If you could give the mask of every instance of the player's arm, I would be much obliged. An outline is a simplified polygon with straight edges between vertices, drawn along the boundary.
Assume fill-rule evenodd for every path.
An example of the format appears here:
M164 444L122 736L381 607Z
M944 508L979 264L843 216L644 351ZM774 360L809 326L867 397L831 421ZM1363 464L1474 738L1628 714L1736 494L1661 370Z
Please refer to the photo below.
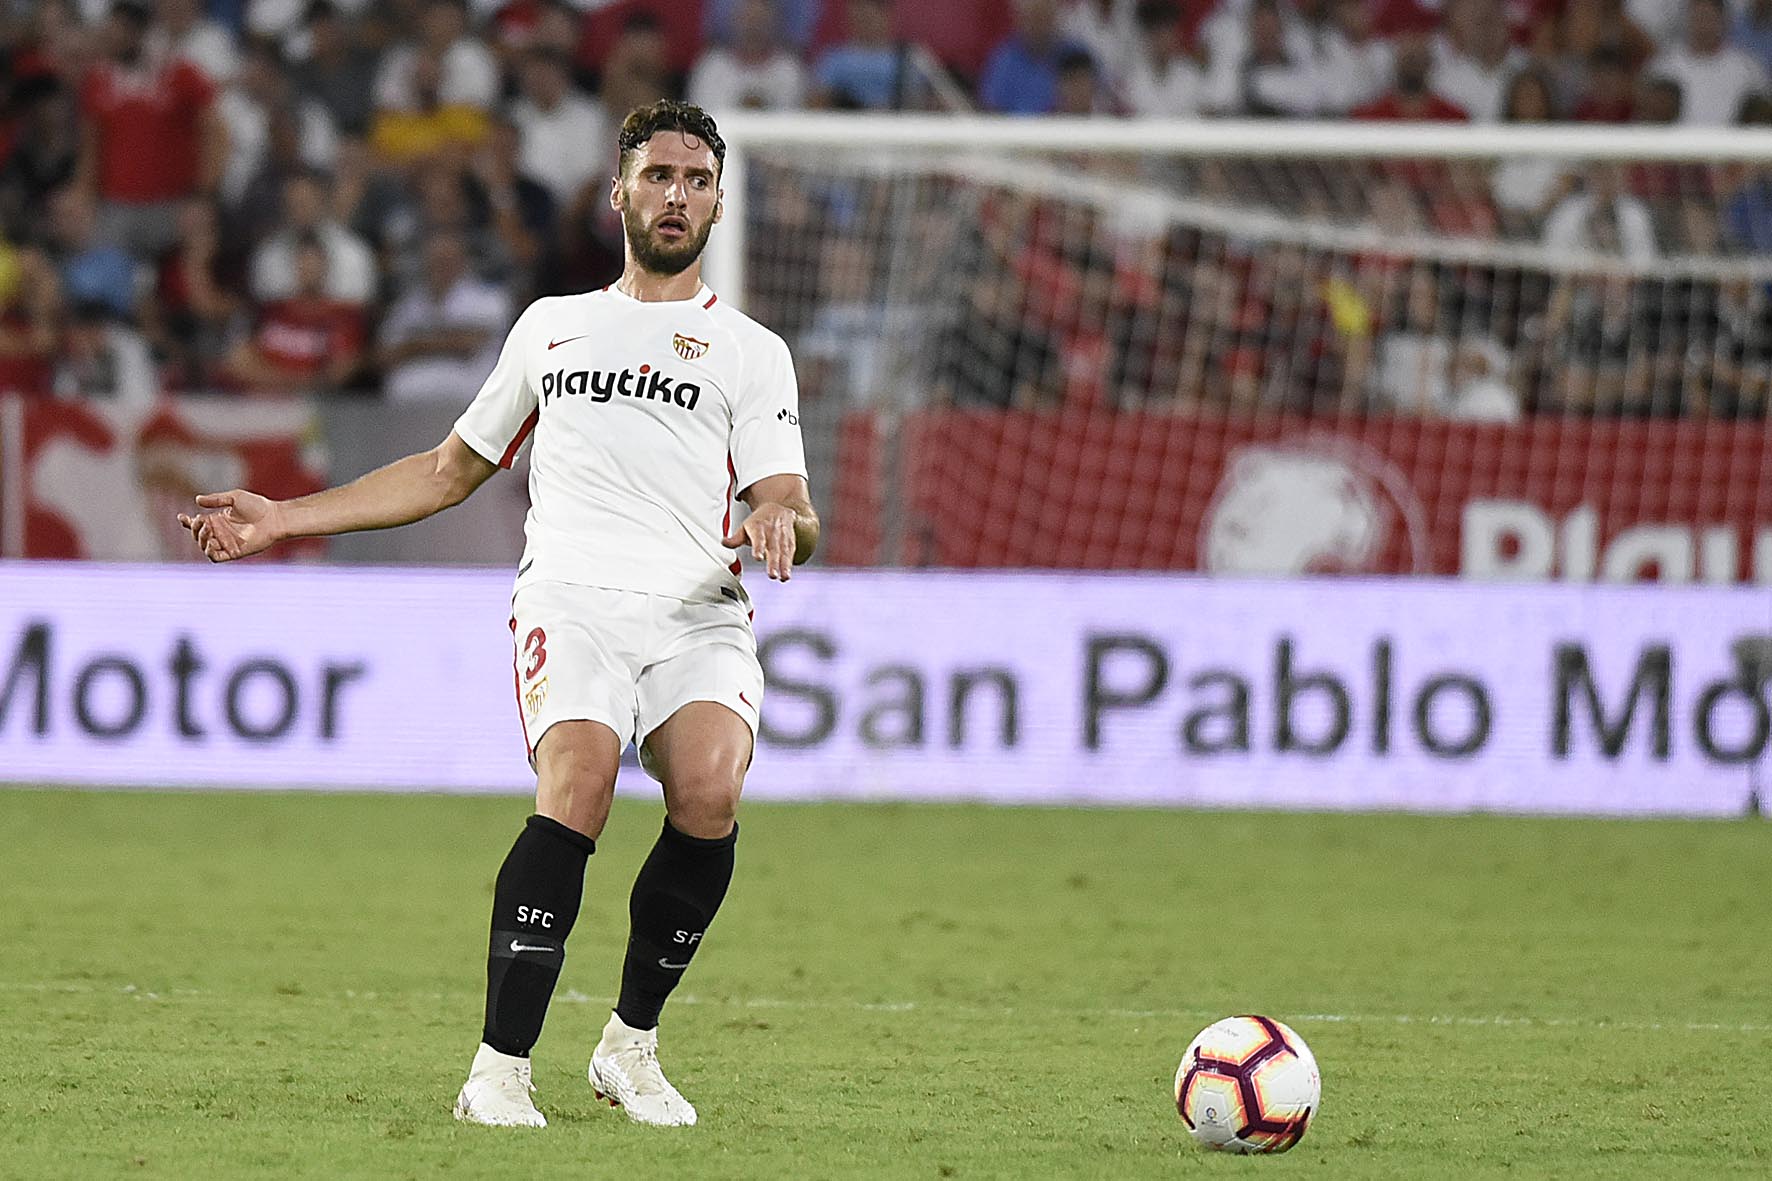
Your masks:
M765 563L768 577L786 582L791 576L791 566L806 562L816 549L820 533L820 521L810 499L807 479L797 474L779 474L758 479L741 493L740 497L751 509L750 514L724 542L728 547L737 548L749 544L756 559Z
M466 499L499 468L452 432L437 448L398 460L345 485L288 501L274 501L243 489L197 496L200 513L179 515L180 524L190 530L205 556L215 562L235 560L257 553L282 540L393 527L419 521Z

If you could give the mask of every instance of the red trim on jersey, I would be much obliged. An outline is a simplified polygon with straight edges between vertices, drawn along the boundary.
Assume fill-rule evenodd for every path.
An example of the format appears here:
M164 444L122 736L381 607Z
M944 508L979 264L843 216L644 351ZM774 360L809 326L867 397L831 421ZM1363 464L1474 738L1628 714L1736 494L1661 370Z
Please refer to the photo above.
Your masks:
M534 749L529 742L519 674L518 647L516 642L517 622L514 614L508 622L512 633L513 653L513 685L520 724L525 744L527 757L533 761Z
M709 299L702 305L704 309L711 308L717 300L717 294L711 293Z
M727 465L729 476L729 483L726 498L726 509L722 527L722 538L730 536L731 509L733 494L736 490L736 473L730 451L727 458ZM734 575L742 575L742 562L736 555L729 568Z
M508 446L499 462L500 467L506 469L511 468L517 454L522 445L537 425L539 414L539 408L532 411L522 425L518 433Z

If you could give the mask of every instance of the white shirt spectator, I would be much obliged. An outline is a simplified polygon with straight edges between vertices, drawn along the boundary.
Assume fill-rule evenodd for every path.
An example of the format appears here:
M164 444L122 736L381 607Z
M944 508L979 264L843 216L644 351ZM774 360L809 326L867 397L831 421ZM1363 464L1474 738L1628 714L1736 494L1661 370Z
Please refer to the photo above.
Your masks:
M228 130L228 157L222 166L221 195L230 204L237 203L265 160L270 140L270 114L263 105L233 86L222 92L217 101L217 109ZM297 101L295 113L300 127L300 158L304 165L330 172L336 156L338 134L328 113L317 102Z
M1394 52L1390 42L1377 39L1355 42L1338 29L1330 29L1314 37L1310 55L1318 113L1343 114L1378 99L1390 89L1393 77Z
M1748 95L1766 88L1768 79L1761 65L1747 53L1733 46L1726 46L1712 54L1699 54L1683 44L1669 48L1651 62L1647 72L1675 81L1682 90L1681 124L1692 126L1727 126L1736 122L1742 101Z
M1136 15L1139 0L1071 0L1060 14L1059 29L1060 35L1083 45L1095 61L1099 70L1111 81L1126 78L1140 49Z
M383 325L381 339L383 346L396 345L415 335L437 329L483 329L486 342L472 358L444 355L417 357L397 365L384 376L384 394L391 401L429 400L459 403L473 398L498 363L503 333L511 321L511 300L504 288L469 275L458 279L439 300L422 281L395 303Z
M1500 117L1508 85L1515 73L1526 64L1526 54L1516 46L1509 48L1499 64L1492 68L1454 48L1445 37L1435 39L1433 70L1429 80L1433 90L1463 109L1474 123L1496 122Z
M803 107L807 88L805 70L799 60L787 51L778 49L761 61L749 60L727 48L714 48L704 53L691 72L687 86L688 101L713 112L743 109L784 110Z
M1491 189L1498 206L1507 211L1534 216L1544 209L1552 194L1568 171L1567 165L1558 160L1545 157L1511 157L1499 162L1492 176Z
M484 44L470 37L464 37L455 41L442 56L438 99L442 104L491 109L498 100L500 92L500 72L496 58ZM409 44L391 50L383 62L375 83L376 106L384 110L412 110L419 104L412 78L419 51Z
M374 255L366 243L339 223L328 221L320 225L316 231L327 256L326 295L332 299L353 303L369 303L376 295L377 271ZM292 297L297 287L295 231L286 231L267 240L252 256L250 277L251 295L261 303Z
M1593 193L1581 192L1567 197L1552 211L1546 220L1543 241L1546 246L1559 251L1616 253L1633 262L1652 261L1657 252L1652 221L1648 210L1640 200L1622 194L1611 199L1611 213L1617 229L1617 243L1597 238L1592 227L1595 215L1602 211Z
M564 96L551 110L544 110L526 98L516 101L510 113L522 136L520 168L550 189L561 209L569 206L587 181L605 174L613 175L614 153L608 118L600 102L575 93Z
M1196 115L1205 108L1207 95L1207 74L1193 59L1181 54L1174 54L1154 63L1149 53L1141 51L1133 55L1123 76L1122 92L1132 115L1152 117L1172 117Z
M238 57L234 38L226 27L212 20L204 19L197 22L181 36L173 37L157 27L151 35L150 52L157 54L163 53L175 60L182 60L194 66L219 85L225 85L232 80L238 67Z

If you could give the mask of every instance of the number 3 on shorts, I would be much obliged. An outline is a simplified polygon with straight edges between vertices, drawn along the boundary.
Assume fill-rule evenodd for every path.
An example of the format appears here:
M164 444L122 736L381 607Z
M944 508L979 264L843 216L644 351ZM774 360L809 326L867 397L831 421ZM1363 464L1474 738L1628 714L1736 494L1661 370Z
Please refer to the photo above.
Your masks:
M546 638L544 628L536 627L529 632L524 643L524 653L530 658L530 662L524 673L525 680L533 680L547 661Z

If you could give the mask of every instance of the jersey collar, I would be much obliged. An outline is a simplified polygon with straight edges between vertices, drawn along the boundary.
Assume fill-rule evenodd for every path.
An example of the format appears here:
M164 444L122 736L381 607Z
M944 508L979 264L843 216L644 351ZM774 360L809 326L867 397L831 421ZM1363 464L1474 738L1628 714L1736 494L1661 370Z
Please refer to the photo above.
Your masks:
M693 295L684 299L672 301L641 301L620 290L616 283L611 283L602 290L619 300L633 305L649 307L681 307L695 305L706 307L714 303L715 295L705 284L700 284Z

